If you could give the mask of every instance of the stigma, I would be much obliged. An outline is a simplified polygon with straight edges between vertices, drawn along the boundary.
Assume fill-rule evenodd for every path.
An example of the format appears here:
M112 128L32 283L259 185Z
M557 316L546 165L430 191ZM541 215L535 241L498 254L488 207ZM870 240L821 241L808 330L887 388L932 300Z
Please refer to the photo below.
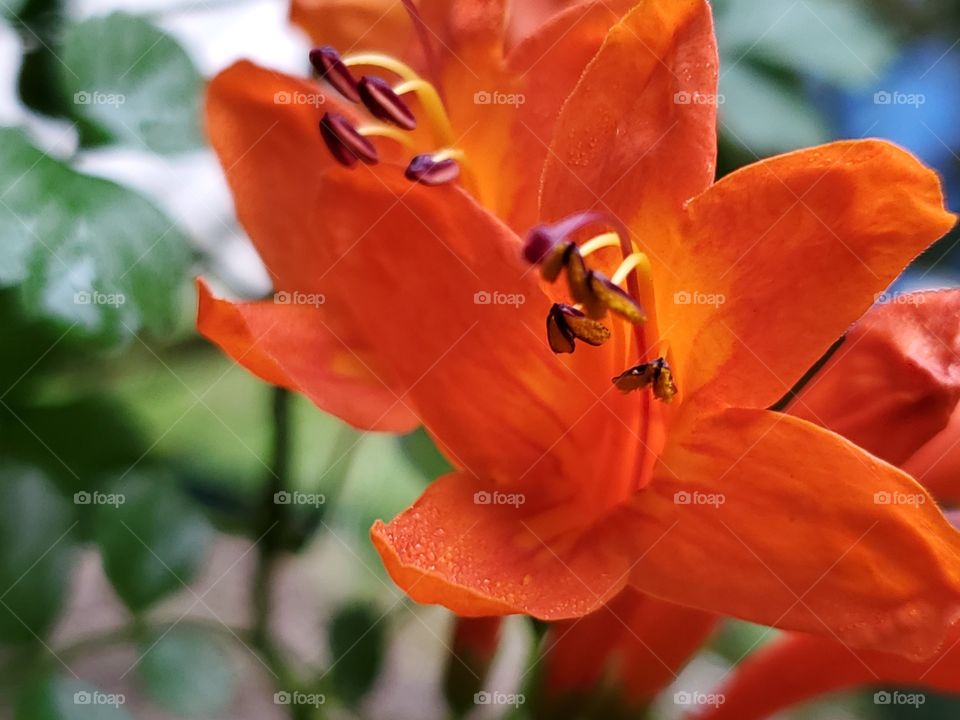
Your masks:
M398 143L413 153L405 172L407 180L430 186L448 184L461 177L461 167L466 161L463 151L455 147L455 135L443 102L435 87L400 60L380 53L360 53L343 56L331 45L312 49L309 58L318 79L325 81L344 98L364 109L376 122L354 124L340 113L326 113L320 121L321 135L332 157L343 166L353 168L359 161L371 165L379 162L379 153L370 138L385 138ZM436 149L426 152L416 152L418 141L408 134L419 127L419 118L404 98L409 95L415 95L427 126L433 136ZM364 74L357 78L352 69L361 67L374 68L396 76L400 80L394 85L379 75Z

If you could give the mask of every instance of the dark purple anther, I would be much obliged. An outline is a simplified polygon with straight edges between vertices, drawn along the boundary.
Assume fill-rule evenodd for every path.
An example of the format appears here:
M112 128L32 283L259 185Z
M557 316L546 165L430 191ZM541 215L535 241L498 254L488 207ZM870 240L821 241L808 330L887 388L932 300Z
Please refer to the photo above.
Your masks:
M352 102L360 102L360 96L357 89L358 83L349 69L342 61L340 54L332 46L323 46L310 50L309 59L319 78L326 81L344 97Z
M378 162L378 153L373 144L356 130L347 118L337 113L326 112L320 121L320 130L322 138L335 159L344 166L353 167L359 159L367 164L374 164Z
M548 253L557 243L559 239L551 230L550 226L542 225L538 225L529 231L523 247L523 256L525 260L531 264L538 264L545 258Z
M357 87L360 99L370 112L377 118L383 121L392 123L402 129L410 131L416 129L416 120L414 114L386 81L376 76L365 76L360 79Z
M456 161L450 158L436 160L429 154L422 154L414 157L407 168L404 176L409 180L431 186L442 185L453 181L459 176L460 170Z

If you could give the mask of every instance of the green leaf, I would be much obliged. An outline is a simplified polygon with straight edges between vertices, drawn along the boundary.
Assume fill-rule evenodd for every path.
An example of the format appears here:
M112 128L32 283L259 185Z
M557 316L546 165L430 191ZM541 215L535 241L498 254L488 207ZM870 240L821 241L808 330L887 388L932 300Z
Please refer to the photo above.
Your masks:
M399 438L401 448L408 459L422 474L425 480L431 481L452 471L452 467L445 457L441 454L434 442L422 427Z
M200 124L202 79L188 55L173 38L141 18L118 12L105 17L92 18L69 28L63 40L62 53L64 64L62 83L71 105L71 114L80 124L83 141L95 144L104 141L113 141L140 147L144 146L157 153L174 153L203 147Z
M4 128L0 130L0 184L6 188L0 210L0 286L19 285L19 300L27 317L45 318L74 333L108 345L127 341L144 327L159 334L170 331L177 319L177 295L190 261L186 239L165 216L141 196L112 182L83 175L36 149L20 129Z
M70 110L60 80L64 68L62 59L59 55L57 39L61 34L65 16L61 0L27 0L19 2L13 7L8 7L8 11L17 10L12 24L20 36L24 50L18 81L18 90L22 101L31 109L42 114L58 117L66 117Z
M166 634L145 643L141 649L143 655L138 667L138 672L151 699L161 707L181 716L191 717L217 714L227 708L235 689L235 676L227 653L220 640L209 633L177 627Z
M11 642L28 642L45 635L60 611L65 592L72 549L70 531L73 525L70 508L39 470L6 464L0 467L0 589L0 640Z
M854 86L876 81L897 51L892 36L870 13L854 0L763 0L725 0L717 6L717 33L724 55L730 58L726 65L755 58L843 86Z
M828 132L820 116L800 95L767 77L744 62L728 69L721 77L720 92L723 102L720 106L720 131L755 155L761 157L766 155L818 144L827 140Z
M162 475L153 476L136 471L110 488L110 494L119 499L115 503L103 502L96 505L96 539L102 554L104 569L118 595L135 612L141 611L168 594L178 591L191 581L205 556L213 535L211 527L204 515L181 493L170 478Z
M328 639L332 665L329 671L332 687L336 694L348 704L352 705L359 701L371 688L379 675L383 662L385 643L385 630L381 613L374 607L364 604L352 604L340 608L334 615L331 621Z
M126 698L121 694L104 692L93 686L81 681L57 676L42 678L26 688L20 694L16 707L15 720L130 720L130 716L123 708Z

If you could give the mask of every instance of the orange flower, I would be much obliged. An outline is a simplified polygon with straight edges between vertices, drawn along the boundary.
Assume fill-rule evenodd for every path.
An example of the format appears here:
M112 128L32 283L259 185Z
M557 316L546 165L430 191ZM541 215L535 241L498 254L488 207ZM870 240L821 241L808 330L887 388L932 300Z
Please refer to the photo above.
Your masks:
M412 508L371 531L389 573L412 598L468 616L526 613L549 621L577 617L602 607L627 586L670 602L792 629L836 635L849 644L923 656L933 653L960 610L960 541L932 501L921 508L874 504L874 493L922 493L910 477L824 428L765 408L776 402L917 253L953 226L935 176L904 151L879 141L841 142L756 163L714 184L717 55L709 7L703 0L643 1L618 20L599 3L575 6L559 14L503 56L503 2L458 2L424 6L430 37L442 37L445 50L435 53L439 90L385 57L326 54L314 60L350 95L353 81L376 118L419 127L412 133L379 123L329 91L324 108L273 99L316 93L315 85L240 62L211 82L208 127L236 200L239 214L286 302L232 303L215 298L201 282L199 328L238 361L268 381L292 388L359 427L400 432L422 423L458 469L432 485ZM356 77L364 64L401 71L400 85ZM586 245L579 231L590 219L613 231ZM537 277L522 252L549 278L564 272L573 295ZM600 346L562 355L579 339ZM525 247L518 234L545 220ZM326 115L325 146L316 128Z
M956 419L960 390L960 290L888 296L854 327L836 353L795 400L790 411L842 432L881 457L911 469L942 505L954 505L960 497L960 482L954 470L960 438ZM886 653L846 647L832 638L789 633L764 646L736 668L716 692L724 695L724 704L701 712L702 720L749 720L764 718L790 706L826 693L861 686L899 685L960 693L960 633L955 627L940 653L922 662ZM925 496L879 497L882 502L905 503L927 500Z

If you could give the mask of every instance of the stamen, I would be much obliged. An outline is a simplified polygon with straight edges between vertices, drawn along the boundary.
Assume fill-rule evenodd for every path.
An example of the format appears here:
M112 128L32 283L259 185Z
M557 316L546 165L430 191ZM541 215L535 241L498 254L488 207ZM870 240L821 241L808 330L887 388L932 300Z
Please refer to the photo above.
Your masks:
M618 284L606 278L603 274L592 270L589 274L589 286L591 295L596 299L596 304L603 308L619 315L635 325L639 325L645 323L647 319L644 309L630 294L620 288Z
M651 269L648 257L643 252L635 252L624 259L611 278L611 282L615 285L621 285L628 276L631 271L635 270L645 279L651 278Z
M407 133L385 125L365 125L357 128L357 132L364 137L383 137L391 139L402 145L407 149L412 151L416 145Z
M326 145L333 156L339 163L347 167L353 167L360 160L367 164L376 164L379 158L376 147L353 126L347 118L340 114L327 111L321 119L319 124L321 135Z
M588 318L579 310L566 304L553 304L547 318L547 337L551 348L555 353L562 354L574 353L575 347L575 340L578 339L593 346L599 346L608 340L611 334L608 328L596 321Z
M430 186L445 184L454 181L460 174L460 167L452 155L442 152L434 154L423 154L415 156L406 169L405 177L409 180Z
M620 239L618 234L614 232L609 232L597 236L591 239L579 246L579 250L581 257L585 258L597 251L604 248L613 247L619 247L620 243Z
M661 357L649 363L640 364L626 371L612 380L615 386L622 392L627 393L648 387L652 387L654 397L666 403L671 402L677 391L670 367L666 360Z
M342 95L352 102L359 102L360 98L357 88L358 82L348 68L343 62L337 50L330 46L323 46L310 50L309 59L319 78L327 82Z
M382 121L389 122L408 131L416 129L416 119L413 113L385 80L375 76L365 76L358 82L358 90L361 101L374 116Z
M438 144L445 146L455 145L456 137L440 95L432 84L423 80L410 66L390 56L378 53L359 53L344 58L343 62L347 67L364 66L376 67L394 73L406 83L416 83L410 87L416 92L424 111L430 120Z

